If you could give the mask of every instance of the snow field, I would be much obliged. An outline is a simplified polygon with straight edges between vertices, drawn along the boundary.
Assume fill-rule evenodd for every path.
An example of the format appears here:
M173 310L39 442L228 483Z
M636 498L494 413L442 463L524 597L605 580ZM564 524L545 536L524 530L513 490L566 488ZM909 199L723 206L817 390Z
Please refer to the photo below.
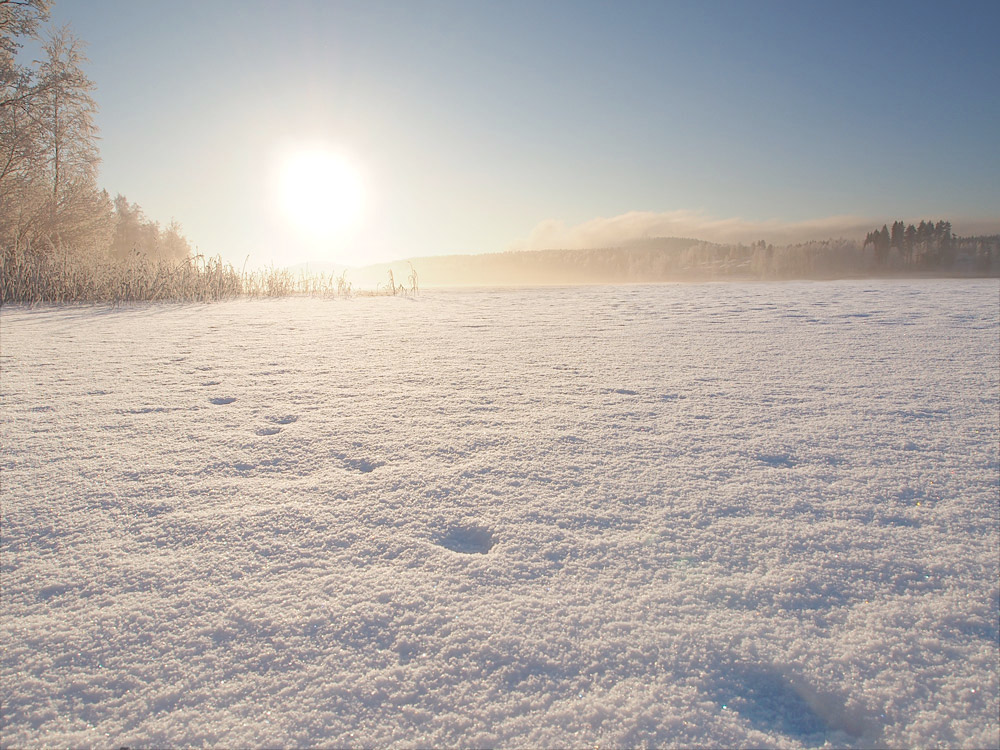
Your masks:
M3 745L226 746L999 746L1000 285L995 281L937 281L679 285L423 293L419 298L294 299L177 306L6 308L0 314L2 573L0 688Z

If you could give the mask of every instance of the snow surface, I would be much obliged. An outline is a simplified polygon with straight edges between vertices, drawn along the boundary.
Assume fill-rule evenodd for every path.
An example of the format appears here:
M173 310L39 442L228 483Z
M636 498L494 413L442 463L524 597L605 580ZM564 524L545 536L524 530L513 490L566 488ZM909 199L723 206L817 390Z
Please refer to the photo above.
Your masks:
M680 285L423 293L417 298L306 299L128 307L2 309L2 745L195 746L902 746L997 747L998 730L1000 285L991 280Z

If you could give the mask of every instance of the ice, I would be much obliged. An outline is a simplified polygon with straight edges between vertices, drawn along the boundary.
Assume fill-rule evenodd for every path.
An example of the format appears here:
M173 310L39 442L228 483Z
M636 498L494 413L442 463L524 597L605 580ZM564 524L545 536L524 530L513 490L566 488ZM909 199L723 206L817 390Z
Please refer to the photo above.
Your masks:
M769 284L714 284L425 292L415 298L287 299L196 305L5 308L0 313L2 560L2 745L145 746L924 746L997 747L1000 600L1000 284L992 279Z

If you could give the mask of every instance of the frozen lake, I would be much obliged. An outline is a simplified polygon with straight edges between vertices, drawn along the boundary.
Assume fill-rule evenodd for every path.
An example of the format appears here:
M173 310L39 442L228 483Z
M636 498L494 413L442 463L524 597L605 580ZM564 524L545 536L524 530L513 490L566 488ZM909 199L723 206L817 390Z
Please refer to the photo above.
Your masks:
M417 298L294 299L129 307L5 308L0 313L2 558L2 742L4 746L596 746L1000 746L998 675L1000 604L1000 282L939 280L761 284L712 284L421 293Z

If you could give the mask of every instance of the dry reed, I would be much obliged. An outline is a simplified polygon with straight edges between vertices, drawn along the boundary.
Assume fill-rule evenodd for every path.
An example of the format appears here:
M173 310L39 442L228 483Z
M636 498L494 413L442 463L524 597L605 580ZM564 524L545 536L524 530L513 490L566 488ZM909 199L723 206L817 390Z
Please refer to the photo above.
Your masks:
M49 250L45 252L21 251L0 251L0 304L79 303L99 303L120 304L145 301L202 302L241 298L280 297L299 295L345 297L366 292L354 289L345 274L296 274L286 269L238 270L218 257L192 256L177 264L134 253L122 261L100 258L87 258L76 254ZM377 289L375 293L390 294L417 293L415 271L409 289L391 282L391 289Z

